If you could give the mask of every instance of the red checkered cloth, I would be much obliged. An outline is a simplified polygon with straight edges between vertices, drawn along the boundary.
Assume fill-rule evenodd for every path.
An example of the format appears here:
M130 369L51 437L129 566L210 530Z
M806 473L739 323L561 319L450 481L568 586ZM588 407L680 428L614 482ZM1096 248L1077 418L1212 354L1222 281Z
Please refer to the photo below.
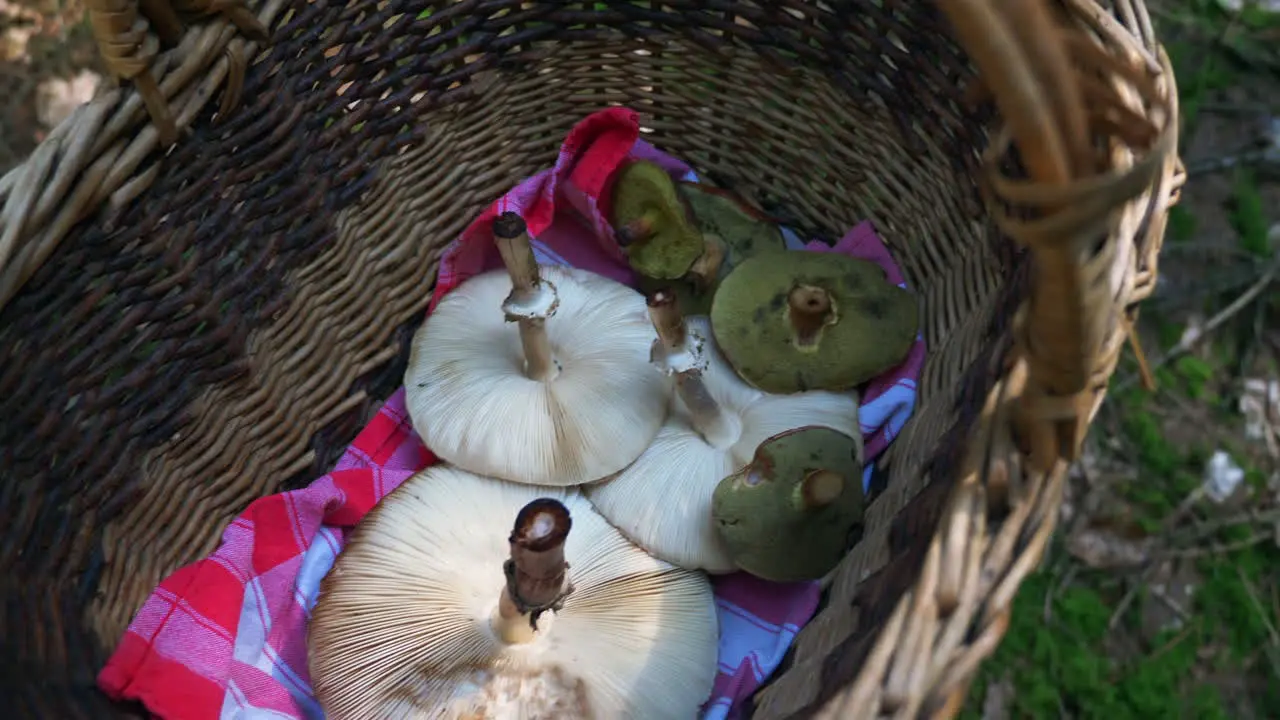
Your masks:
M306 659L306 626L322 577L330 569L353 526L385 495L435 459L411 428L401 388L357 437L333 470L304 489L258 499L225 530L221 547L212 555L170 575L145 602L97 681L111 698L140 700L155 717L198 720L208 718L324 718L310 685ZM488 228L499 212L517 211L526 219L539 263L581 266L627 283L634 281L599 207L615 172L628 157L655 160L677 176L696 180L691 169L639 140L638 117L631 110L616 108L591 114L569 133L555 167L526 180L484 212L445 253L431 306L465 279L501 263ZM740 701L753 693L779 664L796 633L817 609L819 590L816 583L776 584L741 573L713 579L720 625L719 673L702 717L708 720L736 717ZM887 418L883 424L863 428L870 452L877 453L896 433L914 405L914 384L925 349L919 341L910 358L864 392L863 412ZM845 252L878 261L898 283L902 277L869 224L863 224L833 248L812 246L805 249Z

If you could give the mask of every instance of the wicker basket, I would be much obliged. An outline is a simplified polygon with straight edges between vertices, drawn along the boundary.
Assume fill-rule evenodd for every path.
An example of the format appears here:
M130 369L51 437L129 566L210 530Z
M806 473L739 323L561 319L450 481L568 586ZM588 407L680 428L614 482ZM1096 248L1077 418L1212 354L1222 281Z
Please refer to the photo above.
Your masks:
M423 316L441 247L512 183L550 164L566 129L595 108L621 103L640 111L654 143L805 231L831 236L872 217L922 301L927 357L915 416L881 462L889 481L869 509L866 527L780 674L754 698L753 718L954 715L979 664L999 643L1018 584L1036 565L1054 528L1065 475L1130 332L1136 304L1152 291L1167 212L1181 186L1174 79L1140 0L1062 0L1049 7L1066 25L1050 29L1046 7L1028 0L567 2L500 0L248 0L272 40L256 45L221 15L190 24L173 50L142 46L114 66L128 81L78 110L0 183L0 495L8 518L0 532L0 699L21 718L105 717L138 711L112 706L94 689L95 674L147 594L167 573L213 550L225 525L255 496L300 486L324 472L402 377L409 338ZM180 134L167 155L142 97L147 67Z

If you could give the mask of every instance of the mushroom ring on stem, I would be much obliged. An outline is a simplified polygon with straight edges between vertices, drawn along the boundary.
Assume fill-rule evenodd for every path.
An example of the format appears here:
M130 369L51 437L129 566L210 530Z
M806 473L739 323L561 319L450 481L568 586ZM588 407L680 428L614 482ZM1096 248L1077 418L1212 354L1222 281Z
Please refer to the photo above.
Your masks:
M717 669L718 628L712 589L706 577L657 560L618 534L576 489L537 487L482 477L444 464L419 472L386 497L360 522L323 584L309 629L309 664L318 699L330 720L381 718L693 718L710 693Z
M681 319L670 292L657 292L650 296L650 310L661 339L654 346L655 363L678 378L671 414L649 448L632 464L612 478L583 488L596 508L625 535L657 557L682 567L716 573L729 573L738 569L717 531L712 515L713 494L721 480L749 463L762 441L788 430L813 424L848 434L858 433L858 398L852 393L813 392L789 395L771 395L749 387L739 379L711 341L709 323L705 315Z
M406 402L413 424L429 448L443 460L475 473L528 484L563 486L582 484L611 475L632 462L652 440L665 418L671 380L653 372L648 359L655 332L646 314L643 296L625 285L580 269L536 265L523 222L513 212L495 221L495 237L508 269L475 275L444 297L415 336L405 377Z
M713 299L711 316L716 342L742 379L765 392L788 393L815 390L841 391L855 387L902 363L917 338L919 309L913 294L889 281L880 265L840 253L791 250L755 256L740 263L723 279Z
M825 428L807 427L786 432L762 442L750 464L720 482L714 493L713 515L717 528L736 563L743 570L769 581L790 582L820 579L836 568L861 527L864 512L862 437L858 432L851 436Z

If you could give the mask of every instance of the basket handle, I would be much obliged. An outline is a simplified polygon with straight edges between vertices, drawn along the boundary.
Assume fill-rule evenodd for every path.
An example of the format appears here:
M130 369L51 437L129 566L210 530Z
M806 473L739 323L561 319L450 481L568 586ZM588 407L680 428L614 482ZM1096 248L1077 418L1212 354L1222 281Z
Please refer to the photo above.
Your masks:
M1125 325L1120 314L1129 303L1125 292L1111 281L1118 262L1132 263L1134 254L1119 245L1116 231L1123 209L1153 186L1176 149L1175 112L1163 102L1150 66L1136 61L1146 53L1123 59L1103 49L1081 26L1069 26L1044 0L935 0L978 71L979 81L995 102L1005 126L996 132L985 158L987 204L1001 229L1032 252L1032 289L1015 323L1015 353L1029 365L1020 423L1034 466L1046 472L1061 459L1075 460L1117 354L1110 351ZM1000 164L1014 144L1026 171L1026 178L1009 177Z

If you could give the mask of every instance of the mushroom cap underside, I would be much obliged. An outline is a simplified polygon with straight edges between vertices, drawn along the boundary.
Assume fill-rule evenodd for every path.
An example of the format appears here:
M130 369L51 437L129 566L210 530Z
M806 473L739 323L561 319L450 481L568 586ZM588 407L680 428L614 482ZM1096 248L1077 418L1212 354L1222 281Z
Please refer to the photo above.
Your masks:
M359 525L324 582L309 630L309 664L318 698L330 719L435 717L456 718L692 718L710 693L715 674L718 633L711 587L704 576L675 568L644 553L612 528L577 490L528 486L483 477L440 464L414 476L382 500ZM574 589L558 612L543 614L536 637L527 644L507 645L499 641L489 625L505 583L503 573L512 521L525 504L542 497L558 499L569 509L574 523L564 548Z
M615 230L625 235L630 232L632 224L638 222L645 226L641 237L627 238L625 253L631 266L640 273L653 278L674 279L684 276L703 253L705 240L693 222L685 200L677 190L675 181L665 169L652 162L640 160L629 163L618 172L612 189L611 222Z
M854 387L901 363L917 338L919 309L912 293L889 282L882 268L874 263L842 254L792 250L744 259L721 283L713 299L711 315L715 338L725 356L746 382L767 392L786 393L817 389L842 390ZM798 287L826 296L831 306L813 343L806 345L799 342L791 300Z
M805 427L780 434L761 443L750 464L724 479L713 492L713 519L723 543L740 568L775 583L819 579L836 567L846 552L851 535L861 523L864 509L862 443L860 434L851 435L820 427ZM836 476L840 480L838 495L819 498L808 497L805 486L818 472Z
M576 485L609 476L633 461L651 441L666 415L672 381L649 365L651 345L657 337L641 294L619 282L583 270L542 265L541 276L555 285L560 304L544 325L559 372L549 381L532 380L524 375L524 358L517 323L507 322L501 306L513 285L504 270L474 276L445 297L415 336L405 377L407 406L414 425L428 447L442 459L472 472L537 485Z
M712 520L713 493L722 479L750 462L761 442L786 430L811 425L828 427L843 433L858 433L858 400L855 394L817 391L787 395L769 395L744 384L710 341L702 344L707 366L701 375L709 393L730 418L737 435L713 447L693 426L689 411L677 393L673 395L671 413L654 440L635 462L610 479L583 488L597 510L626 536L656 556L680 567L724 574L737 569ZM706 316L686 317L688 333L707 337L711 326Z

